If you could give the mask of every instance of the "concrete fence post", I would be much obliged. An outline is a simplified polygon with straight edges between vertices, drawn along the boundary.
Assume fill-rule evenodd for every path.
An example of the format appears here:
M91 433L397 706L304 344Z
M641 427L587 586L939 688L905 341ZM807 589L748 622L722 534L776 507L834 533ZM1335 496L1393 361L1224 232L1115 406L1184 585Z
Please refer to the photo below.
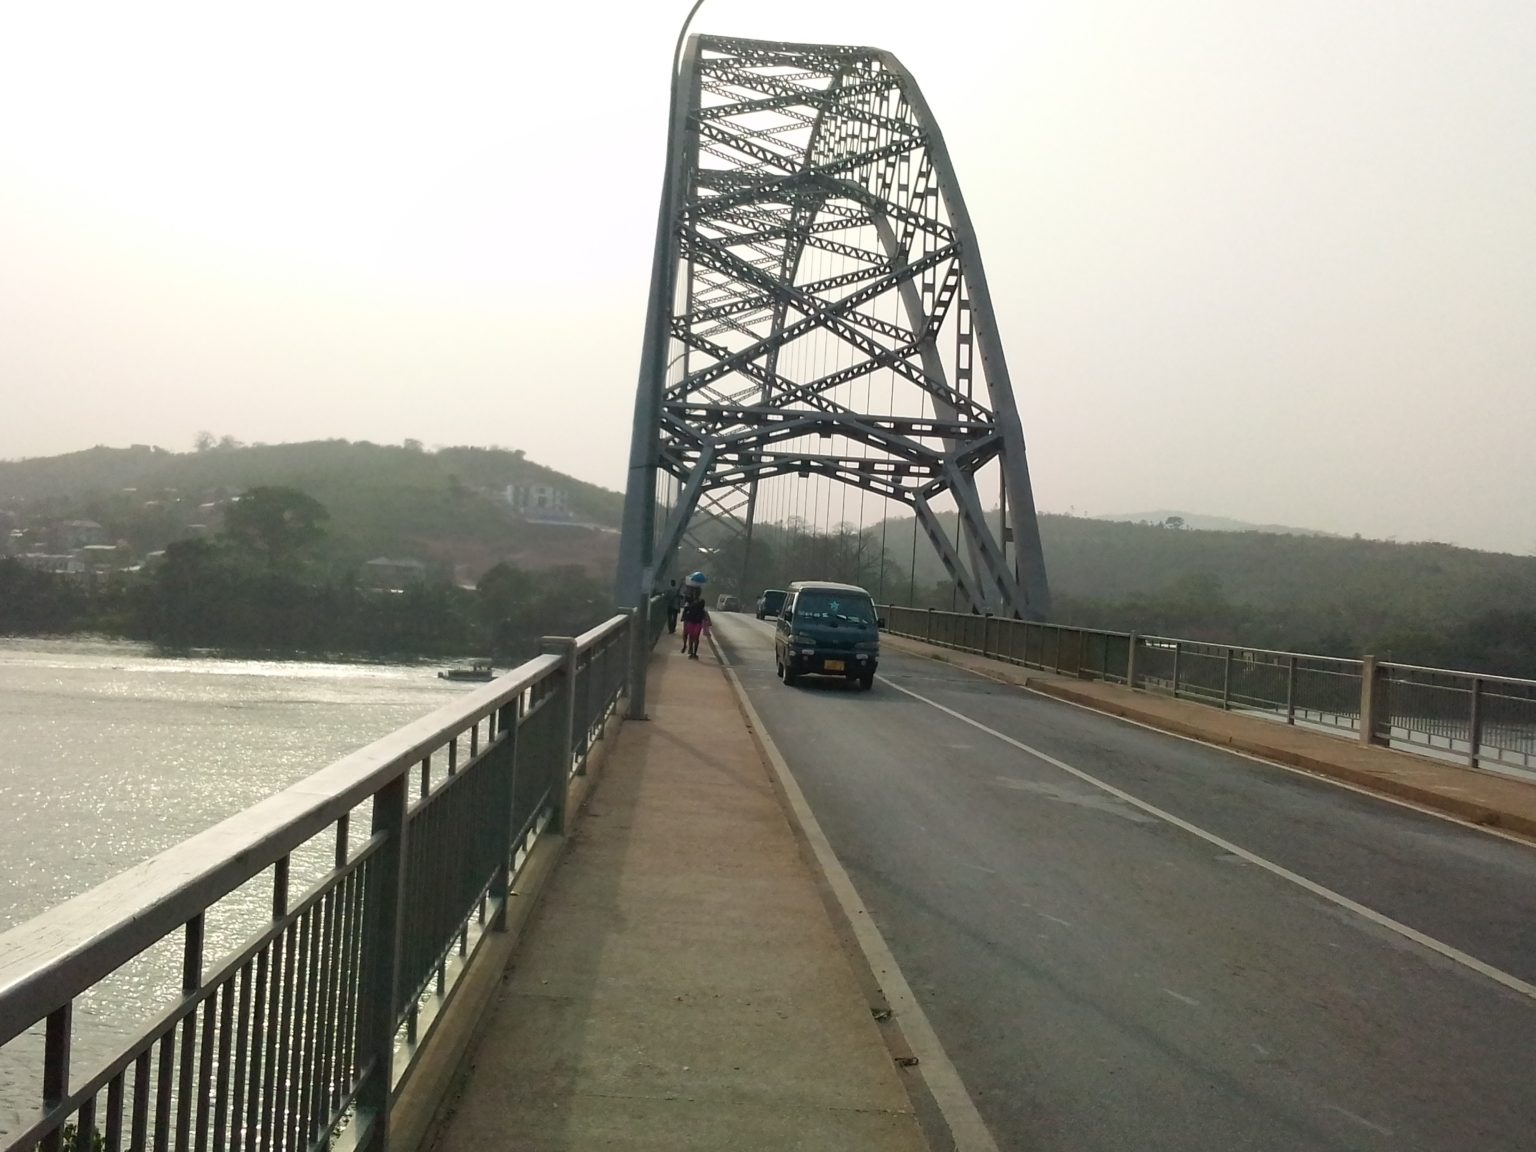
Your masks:
M626 718L630 720L646 721L646 676L650 653L650 597L643 597L640 604L630 609L630 644L628 652L627 695L628 700Z
M405 901L408 822L408 778L403 774L383 786L373 797L371 830L382 841L372 857L366 872L355 1059L357 1068L365 1070L356 1097L357 1120L365 1125L361 1146L364 1152L383 1152L388 1147L396 1021L395 1009L399 991Z
M557 775L551 783L550 798L552 810L547 830L560 834L564 831L565 812L573 763L576 716L576 685L579 655L575 638L546 636L541 639L541 653L562 656L563 666L557 708L562 721L560 730L556 737Z
M1483 725L1484 681L1479 677L1473 677L1470 695L1469 739L1468 764L1473 767L1479 767Z
M1386 683L1385 670L1381 668L1375 655L1364 655L1361 662L1361 688L1359 734L1360 744L1367 745L1382 743L1377 734L1386 713Z

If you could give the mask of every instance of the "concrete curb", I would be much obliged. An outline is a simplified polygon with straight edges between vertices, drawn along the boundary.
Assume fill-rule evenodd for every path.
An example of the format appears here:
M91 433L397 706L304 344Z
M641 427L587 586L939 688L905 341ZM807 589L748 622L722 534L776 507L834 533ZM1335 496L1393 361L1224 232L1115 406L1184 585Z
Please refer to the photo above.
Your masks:
M1196 724L1186 723L1127 705L1104 701L1084 693L1074 692L1069 685L1034 676L1021 682L1027 689L1175 734L1260 757L1439 811L1470 823L1536 837L1536 819L1496 809L1468 798L1455 796L1399 778L1281 747L1257 738L1216 734ZM1393 754L1420 759L1409 753L1393 751Z
M603 764L613 752L623 726L627 697L622 699L590 751L585 774L571 779L567 799L565 835L541 834L521 869L508 904L506 931L486 937L479 960L467 973L426 1046L415 1071L397 1095L390 1117L389 1149L404 1152L425 1152L434 1146L441 1131L454 1112L480 1042L492 1014L487 1010L499 991L509 965L575 829L583 809L599 781Z
M1135 706L1140 692L1121 687L1130 699L1124 702L1106 700L1095 693L1078 691L1065 679L971 653L945 649L905 637L887 636L885 641L907 653L955 666L1073 704L1207 744L1227 748L1439 812L1465 822L1536 838L1536 818L1505 810L1384 773L1283 747L1259 737L1214 732L1209 726L1164 715ZM1377 750L1414 764L1444 770L1447 765L1396 749ZM1482 775L1477 769L1457 767L1458 771ZM1318 739L1331 740L1338 738L1320 735Z

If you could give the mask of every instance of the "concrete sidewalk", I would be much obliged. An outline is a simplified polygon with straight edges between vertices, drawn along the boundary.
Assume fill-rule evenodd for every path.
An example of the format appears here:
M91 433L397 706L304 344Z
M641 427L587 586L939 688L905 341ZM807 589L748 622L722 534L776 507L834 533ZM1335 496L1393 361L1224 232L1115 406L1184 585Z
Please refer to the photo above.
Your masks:
M917 1152L928 1149L910 1099L733 695L712 655L685 661L664 636L649 680L650 722L627 724L509 969L435 1147L439 1152L734 1149Z
M1472 823L1499 828L1525 836L1536 837L1536 784L1394 749L1361 745L1358 741L1126 687L1040 671L903 637L887 637L891 646L963 667L1043 693L1164 730L1285 764L1452 815Z

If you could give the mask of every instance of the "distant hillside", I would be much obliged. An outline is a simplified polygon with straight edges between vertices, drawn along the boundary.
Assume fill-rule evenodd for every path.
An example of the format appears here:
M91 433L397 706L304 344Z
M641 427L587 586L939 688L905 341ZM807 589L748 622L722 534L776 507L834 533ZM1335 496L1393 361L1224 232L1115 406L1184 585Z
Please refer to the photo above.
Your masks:
M473 578L501 559L534 569L576 563L594 572L613 570L623 496L528 460L521 451L457 446L430 451L415 447L332 440L306 443L222 447L179 453L144 445L122 448L99 447L66 455L0 463L0 508L25 505L34 519L47 515L94 520L143 551L181 535L198 506L218 503L257 485L280 485L301 489L327 507L333 558L343 566L379 555L419 559ZM597 527L527 522L513 512L501 496L511 484L544 484L565 492L572 521Z
M1405 544L1319 535L1193 530L1054 515L1041 516L1042 547L1059 622L1349 655L1372 650L1384 657L1536 676L1536 558L1483 552L1436 543ZM915 600L948 606L947 580L925 537L916 547ZM914 520L905 517L874 527L873 540L884 531L888 555L904 569L911 561ZM952 539L956 522L952 514L940 518ZM1478 634L1477 651L1466 650L1464 640ZM892 598L905 602L905 585Z
M1223 517L1173 510L1159 510L1144 512L1098 515L1091 519L1137 524L1163 525L1172 520L1188 529L1231 532L1257 532L1288 535L1331 536L1336 534L1313 529L1275 524L1259 524Z

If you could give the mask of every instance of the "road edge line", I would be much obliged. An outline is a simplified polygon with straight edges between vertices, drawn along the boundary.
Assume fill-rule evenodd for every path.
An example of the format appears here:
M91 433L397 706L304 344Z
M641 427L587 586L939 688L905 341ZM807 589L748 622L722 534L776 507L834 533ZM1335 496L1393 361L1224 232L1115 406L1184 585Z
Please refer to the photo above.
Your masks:
M1469 815L1416 797L1429 793L1397 794L1381 787L1379 781L1359 782L1316 765L1315 759L1302 763L1287 762L1274 753L1222 742L1207 735L1197 734L1053 691L1049 679L1052 674L986 657L1008 668L1024 669L1031 675L1013 678L952 660L943 652L930 652L898 644L897 648L906 655L927 660L992 683L1015 688L1036 698L1063 704L1151 732L1195 744L1418 813L1470 830L1529 848L1536 848L1536 832L1526 832L1494 823L1485 823ZM1394 749L1409 757L1417 754Z
M850 938L854 941L870 974L892 1013L892 1020L917 1062L915 1069L948 1130L955 1152L1001 1152L996 1142L880 932L806 800L792 772L762 722L745 689L714 635L710 637L713 649L766 766L771 770L789 820L817 864Z

